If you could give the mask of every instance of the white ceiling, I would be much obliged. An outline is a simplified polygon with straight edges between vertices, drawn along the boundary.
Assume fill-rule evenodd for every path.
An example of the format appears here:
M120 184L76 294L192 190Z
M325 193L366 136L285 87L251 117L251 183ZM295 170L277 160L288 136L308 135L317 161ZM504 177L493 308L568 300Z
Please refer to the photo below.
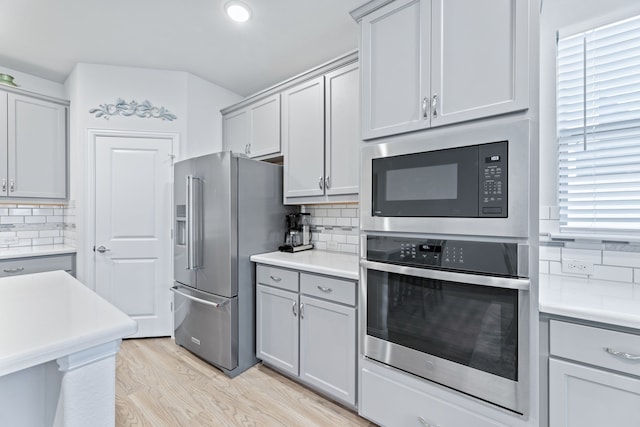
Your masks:
M253 9L253 17L246 25L233 22L224 15L223 7L225 0L0 0L0 65L62 83L78 62L186 71L245 96L261 90L356 48L358 27L348 12L363 4L366 0L243 0Z

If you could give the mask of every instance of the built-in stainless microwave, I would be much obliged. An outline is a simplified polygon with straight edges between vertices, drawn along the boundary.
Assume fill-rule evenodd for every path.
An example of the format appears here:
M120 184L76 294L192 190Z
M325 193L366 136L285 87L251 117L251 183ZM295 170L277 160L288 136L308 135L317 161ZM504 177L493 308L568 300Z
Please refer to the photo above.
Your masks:
M534 155L530 150L530 125L528 120L517 120L489 125L476 124L404 135L365 146L362 150L361 203L361 228L366 231L483 235L513 237L527 237L529 212L529 156Z

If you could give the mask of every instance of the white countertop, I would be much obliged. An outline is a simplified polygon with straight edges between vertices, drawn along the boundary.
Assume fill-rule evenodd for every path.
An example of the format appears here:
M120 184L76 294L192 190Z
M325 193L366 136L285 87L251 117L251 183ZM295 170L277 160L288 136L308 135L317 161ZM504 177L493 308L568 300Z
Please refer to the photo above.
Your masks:
M314 273L329 275L354 280L358 280L359 276L359 259L356 254L352 254L318 250L309 250L296 253L274 252L250 256L250 260L254 262L292 269L302 270Z
M136 332L137 326L133 320L70 275L62 271L55 271L4 278L0 278L0 376L41 364L54 359L128 336Z
M19 258L50 255L67 254L76 253L76 249L72 246L61 244L51 245L30 246L6 248L0 249L0 260L5 259Z
M541 274L539 282L539 308L541 312L631 328L640 329L640 284L636 284L571 277L566 276Z

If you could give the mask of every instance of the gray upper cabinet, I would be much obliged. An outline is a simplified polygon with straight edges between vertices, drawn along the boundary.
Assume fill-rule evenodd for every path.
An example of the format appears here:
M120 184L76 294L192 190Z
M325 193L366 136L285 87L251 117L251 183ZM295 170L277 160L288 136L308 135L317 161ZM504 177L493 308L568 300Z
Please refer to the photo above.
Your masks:
M479 2L472 0L402 0L393 2L363 17L361 22L362 109L362 138L369 139L528 109L529 101L528 69L529 47L529 6L526 0L490 0Z
M277 93L268 97L259 100L242 109L224 115L223 122L223 142L226 150L243 153L252 158L267 158L281 155L280 134L280 94Z
M65 199L67 195L67 108L65 104L11 92L0 92L0 128L1 132L0 141L0 195L15 198Z
M346 202L358 200L359 134L358 126L359 106L359 69L357 63L351 63L289 89L283 93L282 124L283 128L284 166L284 194L285 204L297 204L327 202Z

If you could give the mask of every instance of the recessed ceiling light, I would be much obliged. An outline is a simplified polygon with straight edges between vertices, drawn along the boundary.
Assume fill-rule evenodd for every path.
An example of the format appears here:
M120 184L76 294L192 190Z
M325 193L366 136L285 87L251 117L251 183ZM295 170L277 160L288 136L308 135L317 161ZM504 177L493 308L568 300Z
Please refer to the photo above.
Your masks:
M245 4L239 1L230 1L224 4L225 10L228 16L233 20L237 22L244 22L248 21L251 17L251 9Z

